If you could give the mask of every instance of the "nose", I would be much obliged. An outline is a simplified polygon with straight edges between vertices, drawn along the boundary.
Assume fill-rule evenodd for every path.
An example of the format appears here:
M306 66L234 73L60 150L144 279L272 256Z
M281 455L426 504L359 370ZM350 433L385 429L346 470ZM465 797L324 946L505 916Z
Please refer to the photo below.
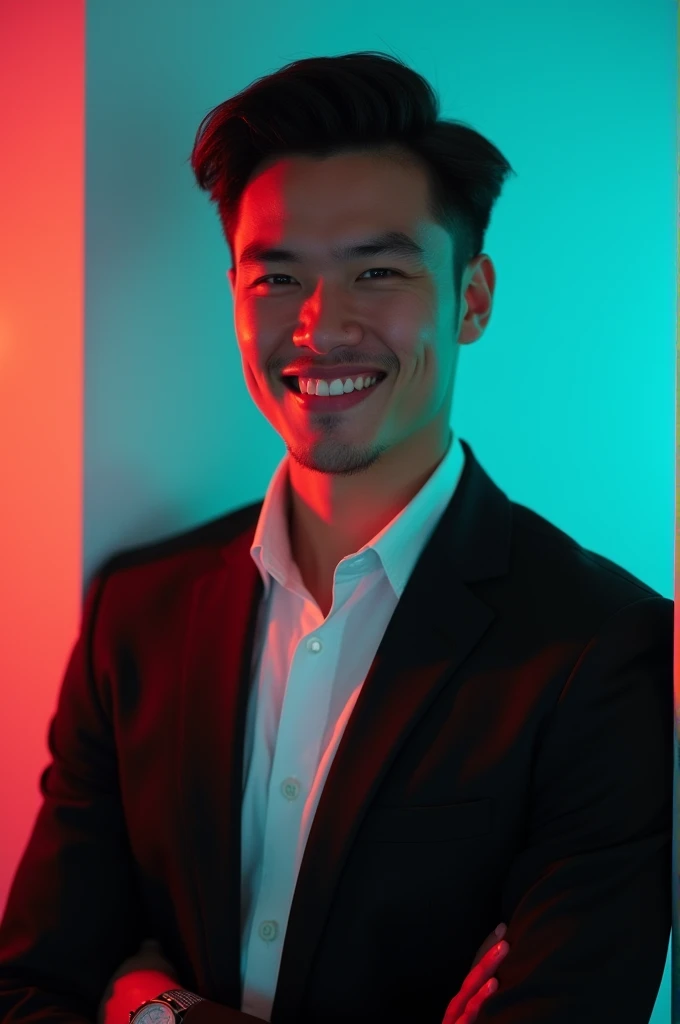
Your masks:
M361 342L362 333L358 325L348 325L341 327L330 327L314 325L304 330L298 330L294 333L293 341L296 346L307 348L319 354L329 352L342 345L353 347Z
M351 315L338 298L332 298L327 291L322 300L320 287L302 306L299 322L293 335L293 342L298 346L308 348L320 354L330 351L339 345L352 345L360 343L363 335L360 326L353 321Z

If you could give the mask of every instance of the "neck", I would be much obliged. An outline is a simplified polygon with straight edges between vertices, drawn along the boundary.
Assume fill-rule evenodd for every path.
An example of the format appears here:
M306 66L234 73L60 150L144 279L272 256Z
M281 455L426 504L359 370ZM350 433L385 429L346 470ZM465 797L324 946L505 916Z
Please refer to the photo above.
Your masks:
M454 435L448 426L443 434L425 455L421 446L404 444L389 450L377 462L364 472L348 476L312 471L291 459L289 463L289 498L288 517L291 552L307 588L313 594L330 592L335 567L343 558L359 550L396 517L421 489L444 458Z

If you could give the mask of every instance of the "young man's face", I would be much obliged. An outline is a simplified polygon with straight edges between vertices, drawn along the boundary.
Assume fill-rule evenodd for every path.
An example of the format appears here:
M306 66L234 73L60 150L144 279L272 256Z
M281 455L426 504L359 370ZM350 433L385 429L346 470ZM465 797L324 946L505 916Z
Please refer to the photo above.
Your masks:
M490 312L495 273L489 258L481 256L461 306L453 281L453 246L450 234L429 218L427 180L421 167L376 153L347 153L321 160L302 156L271 161L258 168L243 193L234 241L235 267L227 272L233 289L236 331L248 390L255 403L283 439L293 459L311 470L336 474L361 472L383 456L400 458L406 447L426 462L434 436L447 436L459 342L473 341L483 331ZM361 244L387 233L402 233L423 249L423 256L399 252L334 259L332 249ZM311 397L300 392L300 377L317 394L316 379L341 379L343 397ZM244 250L255 243L298 254L299 260L283 254L242 263ZM377 384L351 391L348 379L377 375ZM471 279L469 269L462 287Z

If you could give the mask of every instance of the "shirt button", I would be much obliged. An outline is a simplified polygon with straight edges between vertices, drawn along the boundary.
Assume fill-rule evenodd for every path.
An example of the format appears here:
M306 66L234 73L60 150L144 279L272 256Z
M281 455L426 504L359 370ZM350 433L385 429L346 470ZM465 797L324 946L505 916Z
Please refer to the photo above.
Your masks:
M290 801L297 799L300 791L300 783L295 777L289 777L283 781L280 788L283 795Z
M275 921L263 921L260 925L258 931L260 938L268 942L272 941L278 936L278 923Z
M309 651L313 653L319 653L322 649L322 643L318 638L314 637L307 640L306 646Z

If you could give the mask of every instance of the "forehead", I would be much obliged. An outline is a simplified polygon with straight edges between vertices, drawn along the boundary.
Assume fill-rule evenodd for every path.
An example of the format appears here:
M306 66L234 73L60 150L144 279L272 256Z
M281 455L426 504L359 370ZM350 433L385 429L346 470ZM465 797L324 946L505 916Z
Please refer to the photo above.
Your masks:
M259 166L251 177L241 197L235 240L238 251L254 238L270 237L273 242L289 234L299 237L326 239L392 230L407 233L431 249L434 235L443 230L431 220L428 208L429 190L426 171L414 161L397 153L351 152L320 159L307 156L289 156L279 159L274 158Z

